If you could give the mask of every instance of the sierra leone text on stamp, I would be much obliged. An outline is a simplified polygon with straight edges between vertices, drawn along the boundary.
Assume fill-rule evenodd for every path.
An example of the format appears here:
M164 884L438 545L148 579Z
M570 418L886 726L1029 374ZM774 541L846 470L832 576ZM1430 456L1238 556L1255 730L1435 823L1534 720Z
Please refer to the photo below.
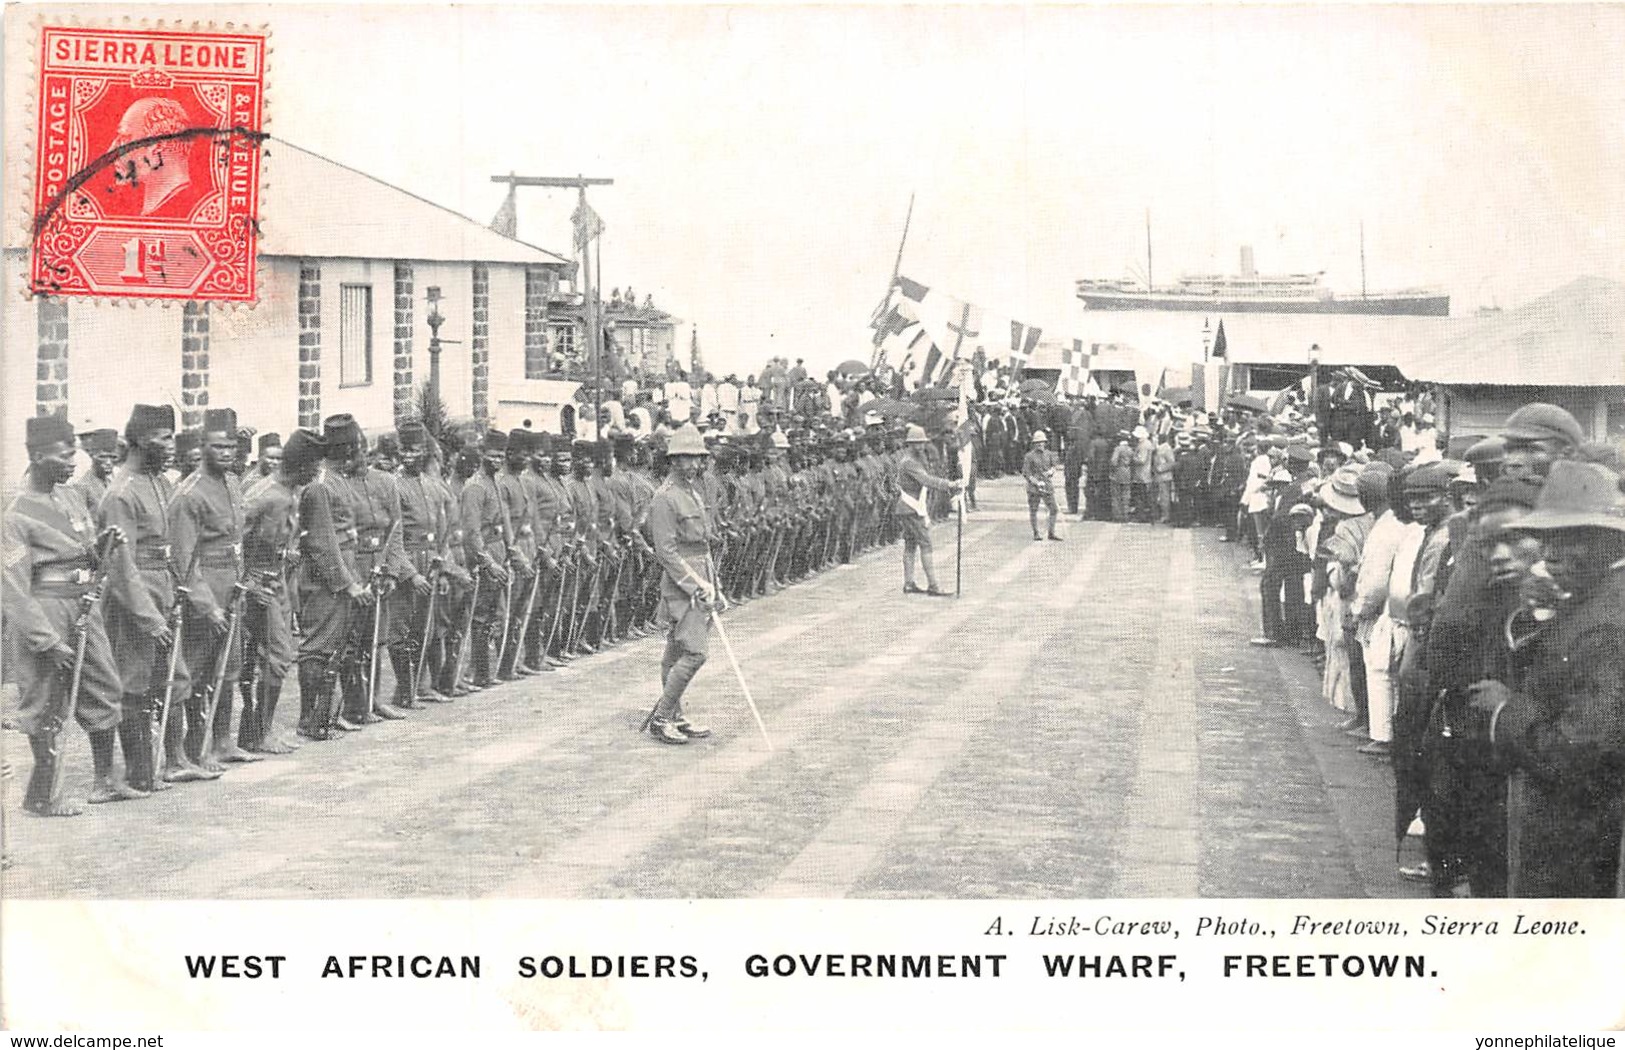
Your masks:
M41 30L30 287L35 294L237 302L254 301L266 38L264 33L46 27Z

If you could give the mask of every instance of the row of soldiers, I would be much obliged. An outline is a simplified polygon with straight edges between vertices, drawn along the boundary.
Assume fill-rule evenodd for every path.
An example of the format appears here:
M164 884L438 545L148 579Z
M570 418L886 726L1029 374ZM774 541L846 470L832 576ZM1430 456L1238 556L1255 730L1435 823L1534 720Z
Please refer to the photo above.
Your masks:
M411 419L370 447L354 418L336 414L316 429L258 436L258 462L251 469L234 411L210 408L194 438L179 434L171 407L136 405L122 435L108 429L81 436L55 416L28 420L29 471L5 522L6 637L21 695L12 721L33 740L35 764L23 805L41 816L79 813L60 788L63 728L76 721L89 733L94 766L90 803L141 798L179 782L217 778L230 763L250 762L479 689L556 669L572 659L657 629L662 568L651 542L648 513L666 466L661 441L585 442L527 430L493 431L450 450ZM893 516L902 435L876 427L869 432L712 438L699 484L721 592L743 603L898 538ZM297 736L281 737L274 721L285 678L297 673L300 702ZM74 478L81 448L91 469ZM380 688L386 663L394 692Z

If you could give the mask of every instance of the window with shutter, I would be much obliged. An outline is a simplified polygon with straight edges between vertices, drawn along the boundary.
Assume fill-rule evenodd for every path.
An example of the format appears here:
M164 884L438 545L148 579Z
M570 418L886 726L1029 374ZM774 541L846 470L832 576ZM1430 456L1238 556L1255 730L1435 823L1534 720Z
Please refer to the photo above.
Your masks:
M342 284L340 290L340 386L345 387L370 385L373 379L372 362L372 287L368 285Z

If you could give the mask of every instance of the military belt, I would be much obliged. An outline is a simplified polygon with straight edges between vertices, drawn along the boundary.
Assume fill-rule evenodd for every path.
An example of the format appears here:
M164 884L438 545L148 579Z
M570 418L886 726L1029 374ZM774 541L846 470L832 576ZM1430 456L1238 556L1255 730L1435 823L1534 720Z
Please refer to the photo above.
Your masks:
M92 581L92 571L87 564L75 566L70 563L56 563L34 567L32 581L34 587L62 585L73 585L88 586Z

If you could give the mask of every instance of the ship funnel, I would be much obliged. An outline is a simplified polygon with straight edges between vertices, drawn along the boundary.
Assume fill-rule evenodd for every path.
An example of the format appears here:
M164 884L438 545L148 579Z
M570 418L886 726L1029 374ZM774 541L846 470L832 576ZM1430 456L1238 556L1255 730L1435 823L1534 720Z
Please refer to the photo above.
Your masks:
M1256 275L1253 248L1249 246L1241 246L1240 251L1240 275L1247 277L1252 277Z

